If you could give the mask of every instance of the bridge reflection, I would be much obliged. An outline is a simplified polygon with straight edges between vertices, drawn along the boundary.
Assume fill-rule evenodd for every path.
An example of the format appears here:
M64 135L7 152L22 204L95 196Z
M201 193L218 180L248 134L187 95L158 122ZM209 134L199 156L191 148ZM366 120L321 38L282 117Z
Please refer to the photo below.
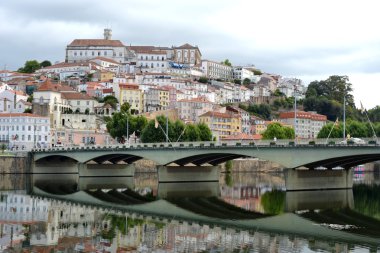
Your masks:
M252 196L259 199L263 209L255 211L247 210L228 203L221 198L220 186L214 182L203 183L203 189L200 193L209 192L208 196L197 197L196 190L193 196L186 196L189 190L181 192L177 189L193 189L196 185L179 183L175 188L166 184L159 184L156 196L140 196L130 188L118 188L120 183L111 178L98 178L98 182L102 181L105 185L97 184L98 189L81 187L81 181L74 181L65 188L56 187L51 188L40 177L33 190L34 195L52 197L59 200L98 206L102 210L106 209L116 214L121 212L139 219L157 221L164 221L164 225L174 222L184 222L202 224L206 224L211 227L231 228L252 231L258 230L273 233L283 233L316 238L324 238L324 240L337 240L351 242L356 242L377 245L380 240L380 221L364 213L359 213L355 208L354 194L352 190L347 190L296 192L284 192L280 190L258 191L258 195Z

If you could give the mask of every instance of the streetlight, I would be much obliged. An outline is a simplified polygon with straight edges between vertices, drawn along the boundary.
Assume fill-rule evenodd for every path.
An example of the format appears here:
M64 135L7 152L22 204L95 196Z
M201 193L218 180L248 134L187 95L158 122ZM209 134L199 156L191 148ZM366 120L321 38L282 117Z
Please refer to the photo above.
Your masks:
M297 132L296 134L297 126L297 114L296 116L297 110L297 90L298 92L296 84L294 84L294 125L295 141L295 145L297 141Z

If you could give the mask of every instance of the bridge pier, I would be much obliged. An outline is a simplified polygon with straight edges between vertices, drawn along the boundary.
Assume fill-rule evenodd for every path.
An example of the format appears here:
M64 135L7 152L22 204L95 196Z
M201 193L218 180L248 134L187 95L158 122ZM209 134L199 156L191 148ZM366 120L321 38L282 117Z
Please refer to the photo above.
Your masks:
M158 179L159 183L178 182L215 182L219 181L220 171L220 166L170 166L158 165L157 167L158 175Z
M79 177L111 177L109 176L116 177L134 177L135 167L133 164L106 164L108 165L100 164L92 164L78 163L78 171Z
M305 191L294 191L286 192L285 211L288 212L292 212L302 210L329 209L334 208L341 209L345 208L354 209L354 202L353 193L352 189L339 189L341 190Z
M287 191L310 190L315 190L338 189L351 189L353 186L353 169L341 170L305 170L285 169L285 183Z

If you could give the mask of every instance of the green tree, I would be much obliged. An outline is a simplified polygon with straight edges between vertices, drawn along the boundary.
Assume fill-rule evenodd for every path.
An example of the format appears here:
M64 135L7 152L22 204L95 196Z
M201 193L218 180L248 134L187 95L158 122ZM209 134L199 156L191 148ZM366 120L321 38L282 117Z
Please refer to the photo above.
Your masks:
M341 138L343 134L343 128L342 124L338 124L338 125L333 123L329 123L325 125L324 125L317 135L317 138L327 138L331 130L331 133L329 138Z
M116 97L109 95L107 96L105 96L103 100L104 102L104 104L108 104L114 109L116 109L118 101Z
M185 133L185 141L200 141L200 132L199 128L196 125L190 124L186 126Z
M277 88L273 94L273 96L279 96L277 97L284 96L284 93L283 93L278 89Z
M32 113L32 109L30 108L26 108L24 111L24 113Z
M237 84L241 85L241 79L234 79L234 83Z
M124 113L128 113L131 107L129 103L127 102L126 102L122 104L120 108L120 111Z
M225 60L221 62L223 64L227 66L232 66L232 63L228 60L230 59L225 59Z
M183 142L185 139L185 130L186 126L182 121L178 120L176 120L172 126L173 127L173 131L171 131L170 139L174 142Z
M248 78L244 78L243 83L243 85L248 86L251 82L252 81Z
M32 94L27 98L27 102L32 103L33 101L33 94Z
M200 77L198 81L201 83L208 83L209 79L206 77Z
M19 68L18 71L18 72L23 73L33 73L37 70L41 68L39 63L37 62L39 61L34 60L30 60L25 62L24 67Z
M142 131L141 137L141 141L146 143L149 142L153 142L151 143L158 142L165 142L166 140L166 136L164 130L164 129L166 125L166 119L163 115L159 115L161 116L156 117L156 121L154 120L150 120L147 125ZM158 124L155 124L157 120ZM169 135L170 137L170 132Z
M262 195L261 199L261 203L266 214L270 214L274 215L283 213L285 208L285 201L286 193L282 191L276 190L272 190L271 192L267 192Z
M0 148L2 152L3 154L6 148L6 146L3 142L0 146Z
M50 61L46 60L45 60L41 62L40 65L41 68L44 68L52 65Z
M289 127L283 126L280 123L276 122L268 125L266 130L262 133L263 139L274 139L275 137L278 139L294 139L295 135L294 133L294 129Z
M212 132L208 126L204 123L199 123L197 126L199 130L200 136L200 140L203 141L212 141Z
M259 104L261 105L254 104L250 104L247 109L247 111L264 119L269 120L271 119L271 112L272 114L271 107L267 104Z
M113 138L115 138L119 143L124 143L127 138L127 135L131 135L133 132L136 136L140 136L140 135L147 124L147 119L143 116L133 116L128 113L122 112L117 112L110 117L105 119L107 130Z

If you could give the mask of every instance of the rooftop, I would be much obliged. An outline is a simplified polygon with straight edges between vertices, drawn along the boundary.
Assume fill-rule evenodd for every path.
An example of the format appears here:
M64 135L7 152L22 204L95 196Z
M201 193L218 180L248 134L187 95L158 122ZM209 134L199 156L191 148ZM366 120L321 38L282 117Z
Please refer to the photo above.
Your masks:
M68 46L100 46L119 47L124 47L123 43L119 40L115 40L97 39L76 39L72 41Z

